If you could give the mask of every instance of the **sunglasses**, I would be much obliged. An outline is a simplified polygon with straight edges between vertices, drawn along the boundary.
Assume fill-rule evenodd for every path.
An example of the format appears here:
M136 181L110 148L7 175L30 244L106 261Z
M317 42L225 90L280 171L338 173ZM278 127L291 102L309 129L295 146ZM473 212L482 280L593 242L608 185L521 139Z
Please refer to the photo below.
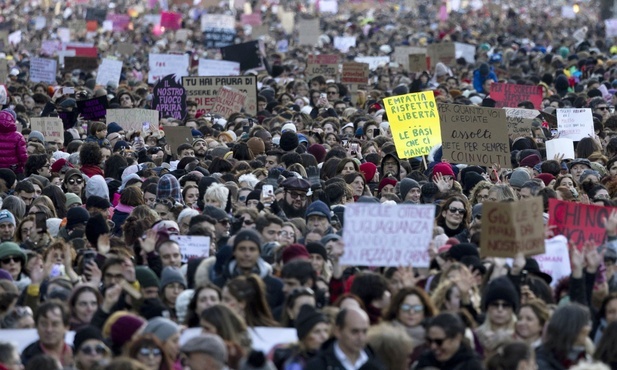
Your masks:
M249 226L253 225L254 223L253 221L249 220L244 220L244 225Z
M239 196L238 199L240 202L245 202L247 198L247 196Z
M448 210L452 213L465 214L466 210L463 208L449 207Z
M490 307L500 309L498 308L505 309L512 308L512 306L511 304L506 302L501 302L498 301L494 302L490 302L488 306Z
M607 110L610 108L606 107L596 107L597 110Z
M148 348L144 347L139 350L139 354L142 356L147 357L152 356L156 357L161 356L162 353L160 349L158 348Z
M425 339L426 343L430 346L434 343L436 346L441 347L447 338L437 338L435 339L427 337Z
M225 225L229 224L229 220L227 219L221 219L223 220L218 220L217 222L223 225Z
M93 346L85 346L81 347L80 352L87 355L92 355L97 354L101 355L107 353L108 349L104 346L100 344Z
M419 313L424 311L424 307L421 305L414 305L404 304L400 306L400 310L404 312L410 312Z
M302 194L293 192L288 192L288 193L292 199L298 199L305 200L307 198L306 194Z
M81 184L83 183L83 179L79 178L71 178L66 182L71 185L77 184Z
M21 258L14 256L9 256L7 257L2 259L0 262L4 264L8 264L12 262L19 263L17 262L21 262Z

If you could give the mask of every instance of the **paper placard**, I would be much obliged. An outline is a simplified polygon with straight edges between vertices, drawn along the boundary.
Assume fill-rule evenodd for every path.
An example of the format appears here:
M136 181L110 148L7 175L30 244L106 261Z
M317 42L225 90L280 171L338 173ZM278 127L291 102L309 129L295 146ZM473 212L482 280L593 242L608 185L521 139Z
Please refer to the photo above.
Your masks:
M299 19L298 24L298 45L307 45L312 46L316 45L319 39L320 33L320 26L319 19L315 18L316 19Z
M255 40L223 47L220 50L223 60L232 61L240 63L240 71L246 71L250 69L263 69L262 51L264 47L263 42L258 40Z
M86 21L97 21L100 26L106 19L107 15L107 7L105 6L106 7L101 6L100 8L90 7L86 9L86 13L85 18Z
M316 76L324 76L326 79L331 78L335 78L338 74L339 59L338 55L328 54L309 54L307 60L307 67L305 71L305 74L308 79L311 79Z
M159 111L161 118L172 118L180 120L184 120L187 113L186 92L180 82L176 81L173 75L167 75L154 86L153 91L152 109Z
M388 118L398 157L401 159L411 158L429 154L433 147L441 142L441 136L439 116L432 90L427 92L413 93L400 96L385 98L384 105Z
M22 39L22 31L20 30L13 32L8 35L8 41L11 45L16 46L21 43Z
M129 56L133 54L134 52L134 45L131 43L124 42L124 43L118 43L115 49L117 53L121 55L125 55Z
M39 58L32 58L30 61L30 81L37 83L40 82L44 82L52 84L56 82L57 61L53 59Z
M561 7L561 18L566 19L575 19L576 17L576 13L575 13L572 5L565 5Z
M231 61L219 60L206 59L200 58L198 68L198 76L235 76L240 75L240 63Z
M35 19L35 24L34 26L36 31L44 29L46 27L47 21L46 17L42 16L37 16Z
M159 112L155 110L133 108L131 109L107 109L106 123L116 122L126 131L132 130L135 131L141 131L145 122L152 126L158 127L159 121Z
M253 13L251 14L242 14L241 17L241 23L243 24L247 24L253 26L261 26L262 24L262 18L261 13Z
M161 14L160 26L172 30L179 30L182 26L182 14L176 12L166 11L162 11Z
M426 57L426 48L415 47L407 46L396 46L394 51L392 55L393 61L402 65L405 70L410 70L409 60L411 55L416 55L420 54L424 55L424 60L426 60L425 55ZM425 66L422 70L426 69ZM426 66L426 63L423 64Z
M70 28L60 27L62 28L58 28L57 33L59 40L64 43L69 43L71 40L71 30Z
M64 142L64 131L63 124L61 119L56 117L31 117L30 119L31 129L37 131L41 132L44 136L46 142Z
M354 36L335 36L334 39L334 45L335 49L336 49L343 53L347 53L348 52L350 47L355 47L356 45L356 37Z
M354 203L345 208L345 226L343 230L343 237L345 244L345 251L339 262L344 265L379 266L401 266L428 267L430 260L428 253L428 247L432 239L435 210L435 205L415 205L401 204L393 206L385 206L380 204Z
M429 68L427 61L427 58L425 54L410 54L408 57L409 72L422 72L428 70Z
M171 235L170 239L177 242L180 247L180 252L182 256L182 262L186 263L190 260L196 258L206 258L210 256L210 250L211 242L210 237L206 236L199 236L177 235ZM166 134L167 137L167 131Z
M295 25L295 12L286 12L282 11L278 13L278 17L281 23L281 25L286 34L289 35L293 33Z
M613 37L617 37L617 19L613 18L611 19L607 19L604 21L605 25L605 30L607 39L608 38Z
M218 114L226 118L230 116L233 112L234 113L240 112L246 101L247 95L239 90L231 88L227 86L222 86L219 90L213 106L211 112Z
M247 97L243 110L252 115L256 115L257 111L257 76L246 76L217 76L195 77L184 77L181 82L187 93L187 97L198 104L198 113L204 114L210 112L214 104L217 95L220 88L224 86L228 86L246 93Z
M572 159L576 158L574 147L574 140L567 138L559 138L546 141L545 142L546 151L547 155L547 159L553 159L557 155L563 155L565 159Z
M277 345L289 343L298 343L297 330L294 328L258 327L249 327L248 331L251 341L251 348L256 351L260 351L267 354ZM184 345L190 339L201 334L203 330L200 328L188 328L183 330L179 341L180 345ZM28 329L24 331L33 332L36 338L36 329ZM0 330L0 334L2 334L3 330ZM29 344L37 338L28 343Z
M189 56L186 54L179 55L171 54L155 54L149 53L149 66L148 83L153 84L167 75L173 74L179 77L188 76L189 62Z
M233 44L236 35L235 26L235 19L232 15L212 14L205 14L201 16L201 30L205 33L204 44L206 48L219 48L231 45Z
M193 139L190 127L180 126L164 126L163 129L167 143L170 145L174 159L177 159L177 148L181 145L185 143L192 144Z
M457 42L455 42L455 58L457 59L463 57L467 63L474 64L475 62L475 56L476 48L474 45Z
M369 65L369 69L372 70L376 70L378 67L386 65L387 66L390 61L390 57L388 56L376 56L372 57L358 57L354 58L354 61L360 63L365 63Z
M106 86L110 83L116 86L118 86L121 76L122 69L123 65L122 61L105 58L100 65L98 69L96 80L96 85Z
M105 117L108 104L107 96L103 96L95 98L86 100L78 100L77 105L78 109L81 114L82 118L86 120L97 120Z
M496 163L503 168L511 168L510 153L506 115L504 109L489 108L450 104L438 104L439 115L441 127L443 158L453 163L463 163L472 165L491 166Z
M579 248L582 248L585 242L592 240L598 245L605 241L606 233L605 225L603 220L609 218L611 212L617 208L562 201L555 199L549 199L549 226L554 226L553 230L555 235L562 235Z
M563 277L571 276L571 269L568 244L567 239L563 236L557 236L553 238L545 241L545 248L546 250L544 254L534 256L533 258L537 261L541 271L551 276L552 278L551 286L555 287Z
M336 0L321 0L318 2L319 6L319 13L324 14L324 13L328 13L337 14L338 12L338 1Z
M541 109L542 99L542 87L535 85L523 85L500 83L492 83L490 90L490 97L496 101L496 108L502 108L507 107L512 108L516 108L518 104L524 101L531 101L533 104L535 109Z
M61 45L60 41L56 40L46 40L41 43L41 52L43 55L50 56L54 56L58 53L57 52L61 50Z
M515 257L517 253L521 252L526 256L530 256L545 253L543 211L542 197L535 197L530 199L526 199L515 202L482 202L482 224L480 248L481 256L502 257Z
M117 32L121 32L126 31L129 29L129 25L131 21L131 19L129 15L123 14L110 14L106 17L106 21L111 21L112 23L112 31Z
M365 85L368 83L368 79L370 75L369 68L368 64L365 63L350 62L342 64L341 83L346 84Z
M511 139L514 139L520 137L531 137L532 133L531 130L533 119L539 116L540 112L537 110L526 109L520 108L505 108L508 127L508 133Z
M579 141L584 138L589 137L593 138L595 134L593 120L592 112L590 108L559 108L556 112L558 127L559 138L569 138L575 141Z
M427 46L427 55L430 60L430 66L432 70L438 62L441 62L447 66L453 65L456 58L455 45L454 43L446 42L441 43L431 44Z

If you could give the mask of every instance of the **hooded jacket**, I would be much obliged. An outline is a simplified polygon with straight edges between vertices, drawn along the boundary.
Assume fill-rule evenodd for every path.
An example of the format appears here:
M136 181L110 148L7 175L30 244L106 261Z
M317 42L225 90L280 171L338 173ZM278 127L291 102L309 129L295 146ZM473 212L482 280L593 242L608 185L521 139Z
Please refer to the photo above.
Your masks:
M22 134L16 131L17 129L14 117L8 112L4 111L0 111L0 168L6 168L12 170L14 173L19 174L24 172L24 166L27 160L27 144Z
M382 179L387 176L387 174L384 169L385 165L385 163L389 158L393 158L396 160L397 164L397 173L393 174L392 174L397 180L399 179L400 171L400 160L394 155L390 153L384 156L381 162L380 173L380 179ZM371 179L366 179L367 183Z
M86 199L93 195L95 195L103 198L109 200L109 190L106 182L104 178L99 175L95 175L88 180L85 187L85 191Z

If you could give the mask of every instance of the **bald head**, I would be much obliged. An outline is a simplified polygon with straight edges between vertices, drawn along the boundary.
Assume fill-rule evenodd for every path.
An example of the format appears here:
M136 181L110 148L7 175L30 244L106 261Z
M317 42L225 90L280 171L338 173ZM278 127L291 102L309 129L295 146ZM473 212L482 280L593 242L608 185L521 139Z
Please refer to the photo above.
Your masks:
M338 313L335 320L335 324L338 328L342 329L346 327L349 322L360 322L365 321L369 326L370 322L368 316L365 311L358 307L350 307L342 310Z
M336 322L335 335L342 350L348 357L355 358L363 350L367 342L367 332L370 325L368 314L359 308L347 308L340 311L336 318Z

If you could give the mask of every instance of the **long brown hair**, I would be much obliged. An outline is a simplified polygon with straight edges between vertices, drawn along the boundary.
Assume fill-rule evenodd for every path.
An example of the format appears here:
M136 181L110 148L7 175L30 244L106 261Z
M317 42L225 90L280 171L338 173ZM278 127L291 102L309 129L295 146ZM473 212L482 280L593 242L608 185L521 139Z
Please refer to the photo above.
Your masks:
M389 306L383 316L384 320L389 321L395 320L397 318L400 307L408 295L416 295L421 302L424 308L424 314L425 318L431 318L438 314L438 310L433 303L425 291L414 286L415 287L405 287L399 290L392 298Z
M245 303L244 312L244 318L248 326L253 327L261 326L270 327L276 327L280 325L274 319L265 298L266 296L266 290L264 284L260 278L256 274L251 274L247 276L239 276L228 282L226 286L232 296L237 300Z
M161 341L157 337L152 334L144 334L137 337L127 345L126 350L126 355L133 359L137 359L138 352L141 348L146 346L158 348L161 352L162 359L161 360L161 364L158 370L173 370L173 363L166 352Z

